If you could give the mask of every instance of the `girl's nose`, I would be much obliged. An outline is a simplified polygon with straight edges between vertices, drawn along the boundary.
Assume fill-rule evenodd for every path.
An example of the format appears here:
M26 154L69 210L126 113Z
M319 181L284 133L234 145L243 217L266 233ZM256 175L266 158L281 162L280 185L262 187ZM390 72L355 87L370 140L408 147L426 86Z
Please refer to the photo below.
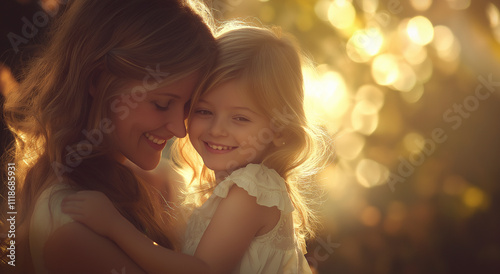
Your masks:
M212 121L209 133L214 136L226 136L227 134L226 125L225 127L224 121L215 117Z

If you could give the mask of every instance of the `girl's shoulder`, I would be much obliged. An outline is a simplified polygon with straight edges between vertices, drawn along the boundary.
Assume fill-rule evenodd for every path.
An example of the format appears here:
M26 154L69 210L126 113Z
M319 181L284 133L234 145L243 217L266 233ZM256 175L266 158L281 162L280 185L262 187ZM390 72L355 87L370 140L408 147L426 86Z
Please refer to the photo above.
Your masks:
M289 197L285 181L276 171L261 164L249 164L246 166L234 171L221 182L217 186L214 190L214 195L224 198L227 197L229 191L234 184L246 191L251 196L256 197L257 204L269 207L275 206L281 211L288 213L292 212L294 208Z

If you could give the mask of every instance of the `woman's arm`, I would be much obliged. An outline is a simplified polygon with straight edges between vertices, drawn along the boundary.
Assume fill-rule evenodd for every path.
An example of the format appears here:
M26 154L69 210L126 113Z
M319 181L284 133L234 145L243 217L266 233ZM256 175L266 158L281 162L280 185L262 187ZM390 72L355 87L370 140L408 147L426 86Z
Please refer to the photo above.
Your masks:
M258 205L255 198L251 196L244 190L238 187L233 187L226 198L221 201L213 218L202 238L194 257L169 250L158 245L141 233L116 210L109 201L102 193L92 192L81 192L71 199L67 199L63 207L63 211L71 216L76 220L83 222L100 233L109 237L119 246L139 265L149 273L226 273L231 271L238 263L254 237L263 229L270 230L277 221L276 215L277 209L265 207ZM269 224L269 216L274 220Z
M115 273L145 273L130 257L113 242L109 239L97 234L81 223L75 222L71 222L62 226L55 231L47 241L43 250L45 265L50 273L104 273L108 274Z

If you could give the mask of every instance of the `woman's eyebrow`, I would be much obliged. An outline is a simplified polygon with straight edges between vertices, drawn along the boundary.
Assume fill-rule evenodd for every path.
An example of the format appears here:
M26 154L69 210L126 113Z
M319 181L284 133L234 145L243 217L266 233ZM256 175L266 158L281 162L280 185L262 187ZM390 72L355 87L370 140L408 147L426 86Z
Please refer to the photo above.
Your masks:
M177 99L181 99L181 97L179 95L170 93L161 92L161 93L159 92L154 94L156 95L163 96L167 96L176 98Z
M199 103L203 103L211 105L211 103L203 99L200 99L196 102Z

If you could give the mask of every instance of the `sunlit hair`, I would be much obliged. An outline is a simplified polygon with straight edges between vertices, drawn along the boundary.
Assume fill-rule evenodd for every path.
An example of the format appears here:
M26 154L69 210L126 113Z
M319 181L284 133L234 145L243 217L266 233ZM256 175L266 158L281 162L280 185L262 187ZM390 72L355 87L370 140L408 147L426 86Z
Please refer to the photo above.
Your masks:
M327 147L326 136L323 132L309 123L304 112L304 96L301 60L303 58L293 38L283 33L278 29L270 29L232 24L221 28L217 36L219 54L215 68L200 92L193 96L192 103L196 104L197 100L221 85L233 80L243 80L249 93L262 113L272 121L275 133L284 137L285 144L274 147L267 154L262 162L266 166L275 170L285 179L290 197L296 209L294 219L296 223L297 234L301 240L314 236L316 220L315 214L310 207L311 201L307 197L313 186L312 176L326 164ZM203 195L185 195L189 199L196 197L198 205L208 196L215 185L214 174L207 168L188 140L189 136L174 143L173 151L174 159L182 165L189 166L188 173L192 178L191 182L198 183Z
M83 132L99 130L100 122L111 116L110 101L131 80L143 81L147 74L160 72L164 77L159 86L165 85L196 72L204 78L208 73L215 60L216 45L212 30L198 11L202 6L199 2L195 8L184 1L150 0L80 0L70 2L62 16L53 24L44 47L27 69L19 89L13 92L6 100L4 114L6 122L15 135L16 144L14 157L17 169L17 203L18 207L17 226L27 232L34 203L41 192L57 180L56 170L73 156L70 151L77 151L79 143L87 139ZM147 185L137 180L130 170L110 157L106 135L102 143L92 144L90 154L85 156L82 162L63 174L62 179L77 188L103 191L114 203L123 215L142 231L159 244L170 248L174 247L163 211L156 193ZM92 98L90 90L95 90Z

